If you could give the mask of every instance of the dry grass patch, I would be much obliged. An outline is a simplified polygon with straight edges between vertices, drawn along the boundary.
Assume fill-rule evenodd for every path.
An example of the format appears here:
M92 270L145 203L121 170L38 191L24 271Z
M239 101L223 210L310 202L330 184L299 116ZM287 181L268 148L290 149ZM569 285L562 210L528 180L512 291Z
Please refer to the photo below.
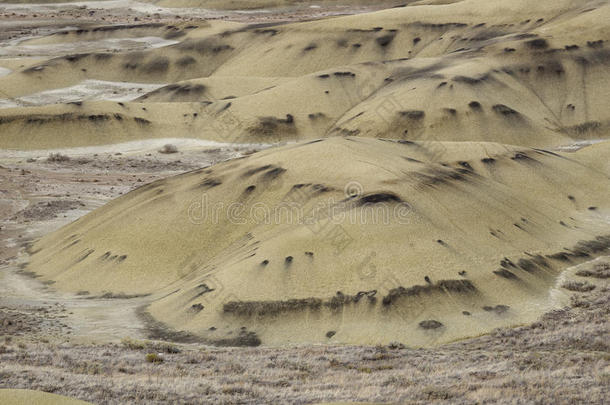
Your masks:
M50 162L66 162L70 160L70 157L66 155L64 155L60 153L52 153L47 157L47 161Z
M175 145L171 144L167 144L163 146L158 152L164 154L169 154L178 153L178 149Z

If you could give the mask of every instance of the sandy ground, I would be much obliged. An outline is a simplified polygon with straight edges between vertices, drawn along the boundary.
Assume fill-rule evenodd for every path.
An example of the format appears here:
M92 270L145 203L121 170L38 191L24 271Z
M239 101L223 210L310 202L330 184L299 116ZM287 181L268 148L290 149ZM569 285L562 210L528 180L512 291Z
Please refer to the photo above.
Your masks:
M610 257L603 257L567 270L599 284L591 291L577 291L569 306L545 315L539 322L515 329L500 329L487 336L430 349L408 349L399 344L375 347L312 345L283 348L216 348L195 343L165 343L148 339L163 336L171 340L182 336L164 335L138 311L153 297L107 298L61 293L20 271L24 246L39 235L47 233L143 183L249 152L250 148L208 148L183 140L178 154L162 155L155 151L156 143L123 144L121 155L111 154L102 147L60 151L73 157L64 162L48 162L42 151L5 154L1 170L1 214L0 323L2 327L0 350L0 388L26 388L56 393L96 403L315 403L333 401L374 401L382 403L462 403L485 402L514 403L601 403L608 395L608 378L610 370L607 317L610 310L610 292L607 285ZM145 359L150 352L156 355L152 364Z
M425 349L410 349L399 343L378 346L324 345L297 345L284 347L226 348L206 346L191 335L172 332L149 317L143 309L161 296L149 295L93 294L87 291L63 292L23 270L31 243L130 191L154 181L241 156L272 145L264 144L234 145L192 139L168 138L99 146L51 150L0 150L0 388L24 388L56 393L96 403L284 403L307 404L343 401L371 401L381 403L604 403L610 395L610 355L608 319L610 312L610 256L604 256L564 269L550 295L558 294L558 309L519 327L497 329L488 335ZM40 5L0 4L0 76L38 62L41 57L83 52L142 50L167 46L177 42L157 37L124 38L56 44L26 44L30 41L57 32L102 24L160 23L169 24L208 19L265 24L318 19L337 15L365 13L381 6L270 9L262 12L167 8L126 0ZM164 85L87 80L78 84L0 101L0 108L100 100L129 101ZM599 141L594 139L561 146L554 150L573 152ZM158 152L166 144L176 145L178 153L164 154ZM9 396L0 390L0 404ZM572 296L565 303L566 291Z
M105 341L117 340L124 335L143 338L146 334L144 325L136 310L150 301L145 297L128 299L91 297L85 292L66 294L57 292L20 271L19 264L23 258L22 248L29 242L70 222L128 191L154 180L204 166L256 150L253 146L230 146L199 141L168 139L149 142L137 142L116 146L52 151L2 152L0 172L0 245L0 259L2 266L0 289L0 306L5 324L10 320L12 329L3 329L3 334L20 336L26 339L66 339ZM167 142L179 147L179 152L172 154L162 154L157 151ZM61 162L48 162L48 156L55 153L69 156L69 160Z

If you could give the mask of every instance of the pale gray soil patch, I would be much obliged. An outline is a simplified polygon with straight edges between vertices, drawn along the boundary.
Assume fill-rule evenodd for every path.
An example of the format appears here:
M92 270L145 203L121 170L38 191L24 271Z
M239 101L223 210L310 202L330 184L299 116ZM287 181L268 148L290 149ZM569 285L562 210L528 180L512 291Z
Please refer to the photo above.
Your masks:
M607 141L606 139L593 139L591 140L587 140L574 142L574 143L557 147L556 150L564 152L575 152L588 146Z
M135 159L141 163L145 161L162 164L173 163L180 166L184 170L210 165L225 160L239 157L252 152L274 146L270 144L233 144L187 138L160 138L156 139L146 139L116 144L43 150L0 150L0 159L6 162L27 163L35 163L39 165L51 155L56 154L67 156L68 160L60 163L64 166L90 164L94 166L101 165L105 158L118 165L119 170L130 170L130 168L137 168L134 163L124 159ZM167 144L177 147L178 152L174 154L163 154L158 152Z
M145 299L107 299L97 298L89 299L84 295L76 295L57 292L25 274L21 274L16 269L8 267L2 270L2 284L0 288L0 312L4 307L6 314L13 314L14 319L23 318L28 326L27 330L22 335L30 340L50 335L57 339L83 342L118 341L122 336L142 337L146 335L144 323L138 318L136 311L138 307L146 304ZM61 313L50 320L61 320L59 327L49 322L49 316L34 318L28 313L41 311L44 315L49 307Z
M140 50L151 48L157 48L172 45L178 43L178 41L164 39L159 37L149 36L150 37L128 38L112 38L93 41L80 41L55 44L41 44L31 45L19 43L12 45L4 46L0 48L0 57L49 56L76 53L125 51ZM32 39L27 37L22 40Z
M86 80L74 86L45 91L22 97L11 99L0 99L0 108L11 108L21 106L38 106L63 103L88 101L105 100L121 102L131 101L149 92L164 86L164 84L154 84L104 81L98 80Z

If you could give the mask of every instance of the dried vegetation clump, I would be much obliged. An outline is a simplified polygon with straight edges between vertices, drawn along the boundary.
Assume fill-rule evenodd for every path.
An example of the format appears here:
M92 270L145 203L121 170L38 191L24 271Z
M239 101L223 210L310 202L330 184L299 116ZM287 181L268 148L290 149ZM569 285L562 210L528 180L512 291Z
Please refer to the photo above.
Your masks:
M498 329L489 335L429 349L412 349L398 341L386 346L298 346L289 348L257 347L212 347L193 344L183 345L157 341L125 339L119 344L85 345L36 342L24 344L18 338L7 337L0 346L0 387L23 388L49 391L97 403L139 403L154 404L186 402L197 403L202 398L213 403L276 403L280 397L282 403L309 403L347 401L425 404L440 401L462 404L503 402L516 403L580 403L603 404L607 396L608 374L604 371L610 367L607 317L610 312L610 289L600 287L584 293L576 292L570 306L548 313L530 326ZM422 333L436 333L431 329Z

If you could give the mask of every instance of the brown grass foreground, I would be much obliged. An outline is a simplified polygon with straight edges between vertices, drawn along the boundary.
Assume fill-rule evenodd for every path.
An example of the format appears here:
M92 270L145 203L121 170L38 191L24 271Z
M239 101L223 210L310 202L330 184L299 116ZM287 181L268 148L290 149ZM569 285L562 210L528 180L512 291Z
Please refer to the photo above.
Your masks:
M351 346L303 346L288 348L213 348L205 346L124 340L122 344L82 345L41 343L25 344L9 337L0 347L0 387L35 389L69 396L97 403L287 403L304 404L325 401L370 401L396 403L430 403L447 401L453 403L603 403L610 393L610 345L607 319L610 312L610 289L602 288L573 296L571 306L546 314L538 323L514 329L500 329L489 335L432 349L408 349L399 344L375 347ZM162 361L147 361L151 352Z

